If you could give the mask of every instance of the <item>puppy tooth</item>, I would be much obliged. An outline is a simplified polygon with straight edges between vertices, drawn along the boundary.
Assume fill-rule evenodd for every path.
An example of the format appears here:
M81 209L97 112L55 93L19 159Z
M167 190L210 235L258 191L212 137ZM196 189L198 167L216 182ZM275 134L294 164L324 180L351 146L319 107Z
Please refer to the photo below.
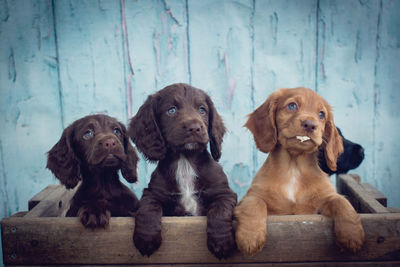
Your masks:
M310 140L310 137L306 136L296 136L296 138L302 142L309 140Z

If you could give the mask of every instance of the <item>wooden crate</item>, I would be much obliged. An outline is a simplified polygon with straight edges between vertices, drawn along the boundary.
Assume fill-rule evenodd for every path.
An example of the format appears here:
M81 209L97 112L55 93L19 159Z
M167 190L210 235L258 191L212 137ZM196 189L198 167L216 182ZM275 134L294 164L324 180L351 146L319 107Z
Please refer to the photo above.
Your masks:
M134 219L129 217L112 217L108 228L92 230L84 228L77 218L60 217L65 211L68 202L75 191L56 185L49 186L29 201L29 212L21 212L1 221L4 264L8 266L92 265L116 265L131 266L135 265L180 266L213 266L217 264L224 266L238 265L243 266L263 266L279 264L286 265L342 265L346 263L368 265L394 265L400 263L400 210L386 208L382 203L386 203L385 197L370 185L357 181L356 176L340 175L337 179L338 190L346 195L361 214L362 221L366 234L365 244L360 252L355 255L340 250L335 244L332 220L320 215L269 216L267 221L268 227L267 242L262 252L253 257L245 257L237 250L228 260L218 260L208 250L206 244L206 217L163 217L162 222L163 244L151 257L143 257L133 245L132 238L134 227Z

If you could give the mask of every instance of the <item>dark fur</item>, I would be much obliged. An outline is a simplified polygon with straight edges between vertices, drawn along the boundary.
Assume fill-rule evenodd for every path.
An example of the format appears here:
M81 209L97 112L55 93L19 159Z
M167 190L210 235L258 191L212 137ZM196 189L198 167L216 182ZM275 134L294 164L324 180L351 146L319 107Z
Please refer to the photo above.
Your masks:
M209 96L202 91L186 84L173 84L148 97L130 123L129 134L139 150L151 161L158 161L157 167L152 174L148 188L144 189L140 204L135 220L134 243L141 253L149 256L158 249L162 242L161 231L161 216L182 216L187 215L184 208L180 203L180 194L176 179L177 162L181 154L185 155L198 176L195 185L200 215L207 215L207 244L210 251L218 258L226 258L235 246L232 223L233 209L237 201L237 196L229 187L227 178L218 162L221 155L221 145L225 129L222 120L218 114ZM168 111L173 105L177 110L174 116L168 115ZM200 114L199 110L202 106L206 110L206 114ZM190 129L194 126L198 131L193 134ZM184 145L189 143L194 145L190 149ZM211 154L206 149L209 142Z
M133 214L137 209L139 201L129 188L122 184L119 179L118 170L121 169L122 175L129 183L137 182L137 165L138 157L126 134L126 127L115 119L105 115L90 115L76 121L65 129L60 139L48 153L47 168L51 170L54 174L68 189L73 188L82 180L81 184L71 201L71 205L66 215L70 217L79 216L83 225L90 228L105 227L108 223L110 216L128 216ZM85 139L85 135L90 129L94 136Z
M347 139L343 135L340 129L337 128L340 135L341 135L343 142L344 152L339 157L337 161L337 171L332 171L327 165L324 153L319 153L318 160L319 158L319 165L322 170L326 173L330 175L336 173L340 174L341 173L347 173L349 170L357 168L360 165L364 158L364 150L362 146Z

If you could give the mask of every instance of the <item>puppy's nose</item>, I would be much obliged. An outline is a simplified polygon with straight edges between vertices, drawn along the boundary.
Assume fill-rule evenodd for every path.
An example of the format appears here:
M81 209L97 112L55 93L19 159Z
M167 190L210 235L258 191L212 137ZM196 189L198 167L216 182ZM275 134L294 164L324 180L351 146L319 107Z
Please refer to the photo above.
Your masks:
M196 122L191 122L193 123L188 123L186 126L186 128L189 133L196 134L201 132L202 126L200 123Z
M303 121L302 121L301 125L306 132L312 133L316 128L316 123L314 121L310 120L305 120Z
M107 149L111 149L115 147L116 145L116 140L113 138L110 138L106 139L103 143L104 148Z
M355 145L354 145L352 153L354 157L355 156L359 157L364 158L364 148L361 146L357 144Z

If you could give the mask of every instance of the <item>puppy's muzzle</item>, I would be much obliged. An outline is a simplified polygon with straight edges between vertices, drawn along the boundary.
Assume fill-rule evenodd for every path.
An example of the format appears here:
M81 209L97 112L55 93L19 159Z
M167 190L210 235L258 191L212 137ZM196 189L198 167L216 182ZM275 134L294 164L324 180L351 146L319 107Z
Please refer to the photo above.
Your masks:
M119 164L120 160L124 160L126 156L122 145L120 141L116 137L108 135L105 135L98 140L95 144L95 146L88 160L89 164L96 165L100 164L103 166L116 166Z

